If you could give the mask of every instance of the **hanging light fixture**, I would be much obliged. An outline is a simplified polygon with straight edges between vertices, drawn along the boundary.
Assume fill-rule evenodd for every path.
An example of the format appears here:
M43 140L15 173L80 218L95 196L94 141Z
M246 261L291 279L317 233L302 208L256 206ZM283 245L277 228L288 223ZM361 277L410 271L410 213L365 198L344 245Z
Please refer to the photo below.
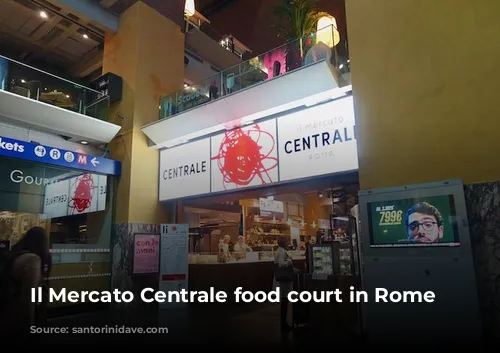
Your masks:
M186 0L185 3L185 13L187 17L190 17L194 15L196 11L195 8L195 4L194 0Z
M317 44L321 42L331 48L337 45L340 41L340 34L338 30L336 19L332 15L327 15L320 18L317 23L317 27L316 42Z

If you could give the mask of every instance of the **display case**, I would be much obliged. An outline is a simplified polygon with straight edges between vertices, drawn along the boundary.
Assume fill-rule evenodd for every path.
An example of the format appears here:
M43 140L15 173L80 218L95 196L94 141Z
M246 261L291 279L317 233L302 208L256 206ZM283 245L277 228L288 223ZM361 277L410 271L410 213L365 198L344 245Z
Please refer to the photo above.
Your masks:
M348 241L344 242L333 242L334 262L334 273L341 275L349 275L353 274L353 256L352 249Z
M310 250L309 263L310 273L313 277L320 276L328 276L334 274L334 253L332 244L328 243L320 244L309 245Z
M203 253L189 253L189 264L234 264L243 263L266 262L273 262L275 251L273 250L269 250L267 251L257 251L241 253L239 252L232 252L227 262L220 262L219 254L214 252L210 253L207 252ZM293 261L298 261L305 260L305 251L295 250L297 251L287 251L288 254Z

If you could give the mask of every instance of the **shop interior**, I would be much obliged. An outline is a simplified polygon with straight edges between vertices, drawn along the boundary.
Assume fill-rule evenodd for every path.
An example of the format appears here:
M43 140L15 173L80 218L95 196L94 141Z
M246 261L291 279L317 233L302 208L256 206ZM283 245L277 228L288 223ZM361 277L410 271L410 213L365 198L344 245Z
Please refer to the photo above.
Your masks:
M306 250L312 244L312 254L315 259L314 272L328 274L338 273L351 274L357 257L354 240L357 227L352 228L353 210L357 204L357 193L359 189L357 175L345 175L318 179L297 183L228 193L224 195L182 201L182 222L190 224L190 264L223 264L273 261L280 237L286 240L288 253L297 262L306 261ZM329 252L328 256L320 259L322 252ZM326 261L325 266L320 264Z

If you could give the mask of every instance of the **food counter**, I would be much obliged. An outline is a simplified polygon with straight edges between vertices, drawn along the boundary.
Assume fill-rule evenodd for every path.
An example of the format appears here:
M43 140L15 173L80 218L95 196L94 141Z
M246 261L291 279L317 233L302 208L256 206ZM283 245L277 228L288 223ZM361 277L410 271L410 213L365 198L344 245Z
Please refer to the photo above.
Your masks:
M194 291L201 290L208 291L210 287L224 291L228 294L228 301L233 301L232 294L236 288L241 287L245 290L254 292L259 291L271 291L273 288L274 264L274 259L273 252L257 251L246 253L246 257L238 259L236 255L229 262L223 263L218 263L218 255L213 253L189 254L189 288ZM289 255L293 258L294 266L304 273L305 269L305 256L304 251L289 251Z

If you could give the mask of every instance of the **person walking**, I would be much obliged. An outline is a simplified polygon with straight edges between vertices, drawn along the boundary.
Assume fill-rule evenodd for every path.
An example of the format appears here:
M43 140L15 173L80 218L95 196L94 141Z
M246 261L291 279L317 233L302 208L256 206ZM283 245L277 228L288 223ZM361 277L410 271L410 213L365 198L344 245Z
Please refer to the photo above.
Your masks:
M30 328L44 322L46 318L41 316L46 314L38 307L40 303L32 302L32 288L43 287L44 275L50 272L51 261L50 256L48 235L42 227L33 227L24 235L4 257L2 267L2 298L0 318L0 332L10 338L26 339L30 333Z
M288 307L289 302L288 297L289 292L293 290L293 280L298 270L293 267L293 262L292 260L286 251L287 242L285 238L280 238L278 244L279 246L275 253L274 259L275 269L275 273L273 281L273 287L275 291L279 287L280 295L280 319L282 331L288 331L292 328L288 323L287 319Z

